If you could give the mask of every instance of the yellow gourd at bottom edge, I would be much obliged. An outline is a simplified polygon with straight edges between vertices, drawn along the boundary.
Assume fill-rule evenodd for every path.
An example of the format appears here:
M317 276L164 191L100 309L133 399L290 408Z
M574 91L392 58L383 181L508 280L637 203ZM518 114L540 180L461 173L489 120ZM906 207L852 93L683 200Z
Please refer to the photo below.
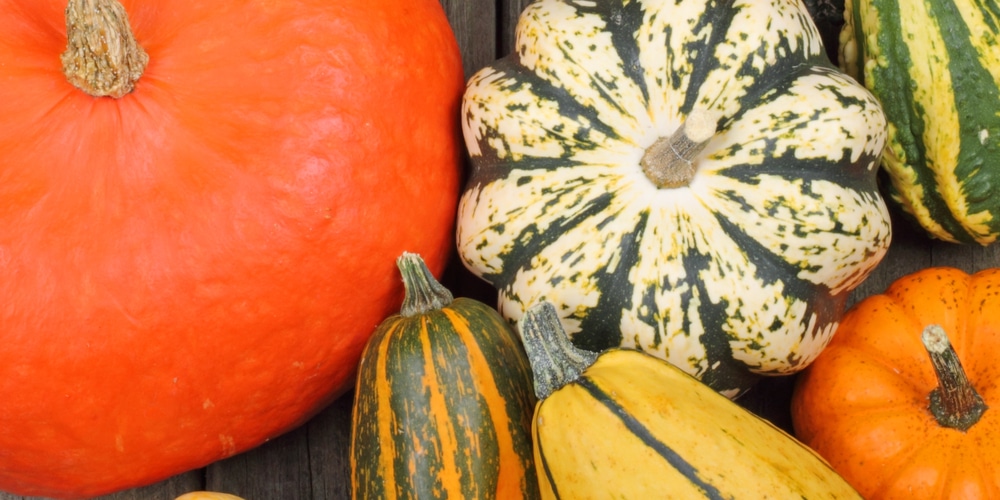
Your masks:
M231 494L209 491L193 491L179 496L174 500L244 500L243 498Z
M637 350L613 349L597 354L575 348L561 327L553 306L544 302L528 310L518 327L533 367L537 397L533 426L535 459L543 499L627 498L709 498L784 499L791 498L860 499L858 493L819 456L785 432L743 408L667 362Z

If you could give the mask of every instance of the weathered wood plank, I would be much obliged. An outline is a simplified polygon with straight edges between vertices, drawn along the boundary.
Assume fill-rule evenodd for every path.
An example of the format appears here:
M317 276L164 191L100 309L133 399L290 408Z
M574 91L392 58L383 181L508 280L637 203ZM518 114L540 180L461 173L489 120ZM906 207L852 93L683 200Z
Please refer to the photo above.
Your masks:
M479 69L495 59L497 51L497 0L440 0L447 15L460 48L466 78Z
M201 471L191 471L145 487L131 489L113 494L100 497L100 500L171 500L184 493L202 488L203 482L203 475ZM27 497L0 492L0 500L44 500L37 497Z
M498 46L497 57L502 57L512 52L514 48L515 36L515 30L518 19L521 12L527 5L531 3L531 0L498 0L497 18L498 34L497 42Z
M276 438L249 452L240 454L210 465L206 470L205 489L236 494L248 499L252 498L295 499L300 498L307 499L312 497L312 488L309 465L308 426L303 426Z

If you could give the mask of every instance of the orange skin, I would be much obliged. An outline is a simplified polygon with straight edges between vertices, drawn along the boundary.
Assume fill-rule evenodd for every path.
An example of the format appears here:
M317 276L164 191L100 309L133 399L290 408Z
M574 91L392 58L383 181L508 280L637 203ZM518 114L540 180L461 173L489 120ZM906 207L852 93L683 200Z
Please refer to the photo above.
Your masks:
M379 322L399 307L403 291L394 260L404 251L420 253L432 271L439 274L450 256L461 169L458 111L464 80L456 41L438 0L123 1L137 39L150 61L134 92L119 99L90 97L67 83L58 57L66 45L65 0L0 0L3 28L0 35L0 289L0 490L28 496L85 497L150 483L252 448L298 425L351 386L362 347Z
M857 304L847 314L830 345L799 379L791 402L795 435L829 461L865 498L947 499L1000 498L1000 370L995 355L1000 349L1000 322L995 315L1000 309L1000 269L990 269L971 275L953 268L932 268L898 279L884 294L872 296ZM922 330L930 323L943 326L973 386L989 408L967 432L940 426L928 409L928 394L939 385L927 352L920 340Z

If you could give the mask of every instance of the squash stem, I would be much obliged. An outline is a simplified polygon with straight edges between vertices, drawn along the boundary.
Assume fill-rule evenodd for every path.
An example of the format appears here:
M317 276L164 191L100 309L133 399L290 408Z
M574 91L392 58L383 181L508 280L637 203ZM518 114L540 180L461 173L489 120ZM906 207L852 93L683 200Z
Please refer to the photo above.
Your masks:
M554 306L548 302L541 302L527 310L518 323L518 329L533 372L535 392L538 399L542 400L563 386L578 379L586 369L596 361L598 354L590 351L580 349L573 345L570 338L563 328Z
M120 98L132 91L148 64L148 55L137 42L132 32L125 9L117 0L70 0L66 9L67 47L61 56L63 73L70 83L91 96Z
M452 293L438 281L434 277L419 254L404 252L397 260L397 266L401 272L405 291L405 295L399 314L404 317L409 317L423 314L446 307L454 300Z
M675 188L689 185L696 172L695 158L704 148L717 131L717 124L721 115L717 112L696 109L692 111L682 125L670 136L657 139L646 151L640 161L643 172L658 188Z
M921 339L929 355L940 384L931 392L929 409L940 425L965 432L980 420L981 416L988 408L980 395L971 384L961 363L943 328L938 325L929 325L924 329Z

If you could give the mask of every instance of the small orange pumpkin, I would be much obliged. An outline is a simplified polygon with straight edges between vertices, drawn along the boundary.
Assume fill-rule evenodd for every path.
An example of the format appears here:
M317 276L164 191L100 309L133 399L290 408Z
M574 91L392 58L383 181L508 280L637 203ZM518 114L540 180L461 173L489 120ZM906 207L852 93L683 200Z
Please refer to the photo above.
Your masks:
M971 275L955 268L935 267L900 278L882 294L865 298L846 314L830 345L798 379L792 398L792 419L796 436L819 453L867 499L892 498L1000 498L1000 464L997 453L1000 438L1000 367L994 358L1000 347L1000 269L988 269Z

